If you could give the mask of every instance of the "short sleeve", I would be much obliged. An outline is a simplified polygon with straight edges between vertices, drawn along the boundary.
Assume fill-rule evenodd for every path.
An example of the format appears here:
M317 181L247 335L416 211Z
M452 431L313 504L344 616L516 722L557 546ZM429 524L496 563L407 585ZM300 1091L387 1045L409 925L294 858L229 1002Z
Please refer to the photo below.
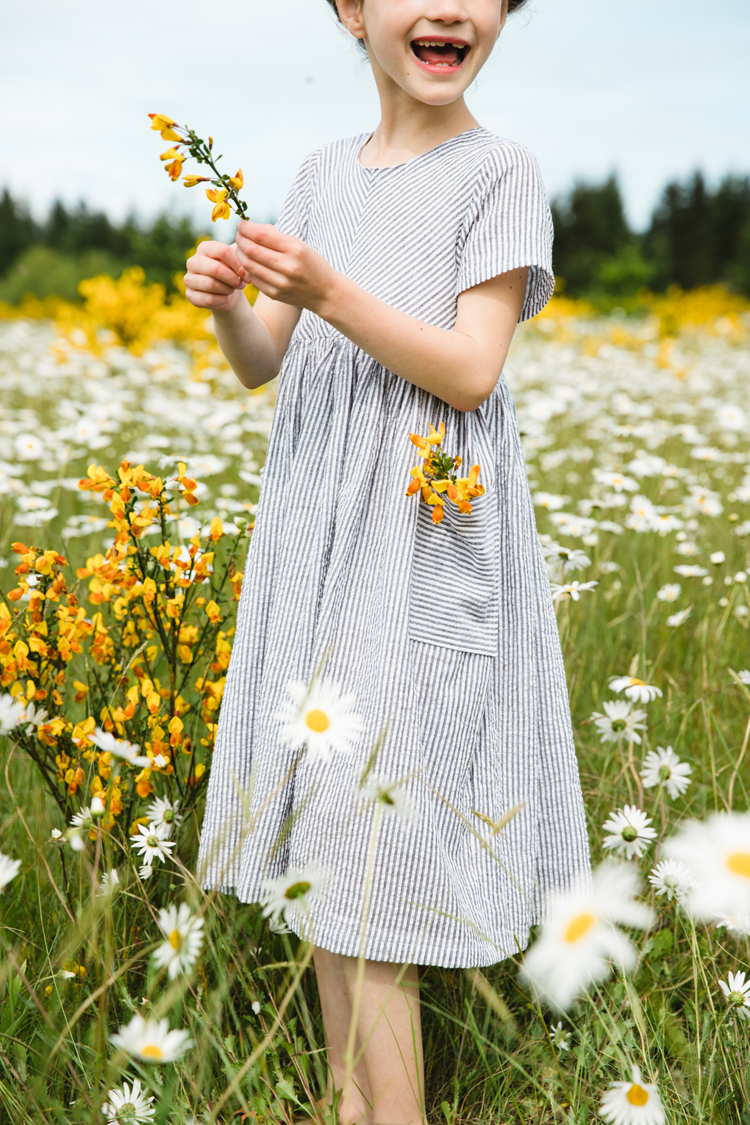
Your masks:
M518 321L524 321L536 315L548 303L554 288L552 265L553 226L546 193L536 160L522 145L510 144L493 150L483 164L472 203L463 249L460 253L457 294L507 271L529 266L526 294Z
M317 164L320 150L316 150L307 157L300 168L282 206L276 225L277 229L284 233L303 240L307 238L308 221Z

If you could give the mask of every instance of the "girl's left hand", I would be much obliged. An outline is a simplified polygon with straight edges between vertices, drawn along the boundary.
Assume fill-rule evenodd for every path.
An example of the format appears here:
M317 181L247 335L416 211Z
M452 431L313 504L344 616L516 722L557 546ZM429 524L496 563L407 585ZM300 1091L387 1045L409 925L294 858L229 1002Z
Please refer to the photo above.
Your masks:
M253 284L264 294L276 301L308 309L321 315L334 287L337 273L324 257L310 248L301 240L278 231L273 225L240 220L235 241L242 280Z

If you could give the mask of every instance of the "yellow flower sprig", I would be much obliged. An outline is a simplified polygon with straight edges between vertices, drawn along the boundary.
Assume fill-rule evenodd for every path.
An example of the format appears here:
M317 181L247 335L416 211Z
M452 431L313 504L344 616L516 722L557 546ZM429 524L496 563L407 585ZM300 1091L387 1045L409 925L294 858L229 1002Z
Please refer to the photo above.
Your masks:
M163 140L174 142L159 158L165 163L165 169L174 182L181 177L185 160L191 157L210 168L216 178L192 174L185 174L182 181L186 187L193 187L200 183L211 183L213 187L206 189L207 198L213 203L212 221L229 218L233 209L240 218L247 218L247 206L238 194L245 182L240 168L233 178L220 172L216 163L222 157L212 155L213 138L209 136L207 143L187 126L181 126L168 116L161 114L149 114L152 129L159 132Z
M485 488L477 483L481 469L479 465L473 465L467 477L458 477L457 472L462 463L461 456L451 456L440 449L445 433L445 425L441 421L439 431L430 422L430 431L427 437L410 433L410 439L417 447L424 460L423 467L414 467L409 471L413 479L405 493L412 496L421 491L421 500L433 507L432 522L439 525L443 518L446 499L456 504L460 513L470 513L472 509L470 500L485 493Z

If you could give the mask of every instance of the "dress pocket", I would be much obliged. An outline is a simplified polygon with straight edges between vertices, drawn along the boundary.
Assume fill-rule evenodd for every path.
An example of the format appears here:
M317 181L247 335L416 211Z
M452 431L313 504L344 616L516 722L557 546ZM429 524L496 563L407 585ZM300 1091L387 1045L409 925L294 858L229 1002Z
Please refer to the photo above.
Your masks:
M472 500L472 513L459 513L455 505L446 502L442 523L435 525L432 521L432 507L419 500L409 594L409 639L458 650L496 656L498 641L498 551L499 523L496 492L492 491Z

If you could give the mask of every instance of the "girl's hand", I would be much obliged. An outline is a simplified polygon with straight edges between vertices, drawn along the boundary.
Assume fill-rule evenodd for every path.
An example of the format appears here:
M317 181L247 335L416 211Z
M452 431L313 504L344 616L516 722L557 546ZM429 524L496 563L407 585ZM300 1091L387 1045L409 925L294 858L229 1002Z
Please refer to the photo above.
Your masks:
M339 275L323 257L299 239L279 232L273 225L240 220L236 238L237 254L241 278L246 282L251 282L264 294L276 301L310 310L324 316L327 303L332 296Z
M241 275L236 248L217 241L207 241L199 244L195 254L187 260L187 272L184 277L187 298L197 307L217 311L233 311L241 301L245 301L242 291L245 287L245 282Z

